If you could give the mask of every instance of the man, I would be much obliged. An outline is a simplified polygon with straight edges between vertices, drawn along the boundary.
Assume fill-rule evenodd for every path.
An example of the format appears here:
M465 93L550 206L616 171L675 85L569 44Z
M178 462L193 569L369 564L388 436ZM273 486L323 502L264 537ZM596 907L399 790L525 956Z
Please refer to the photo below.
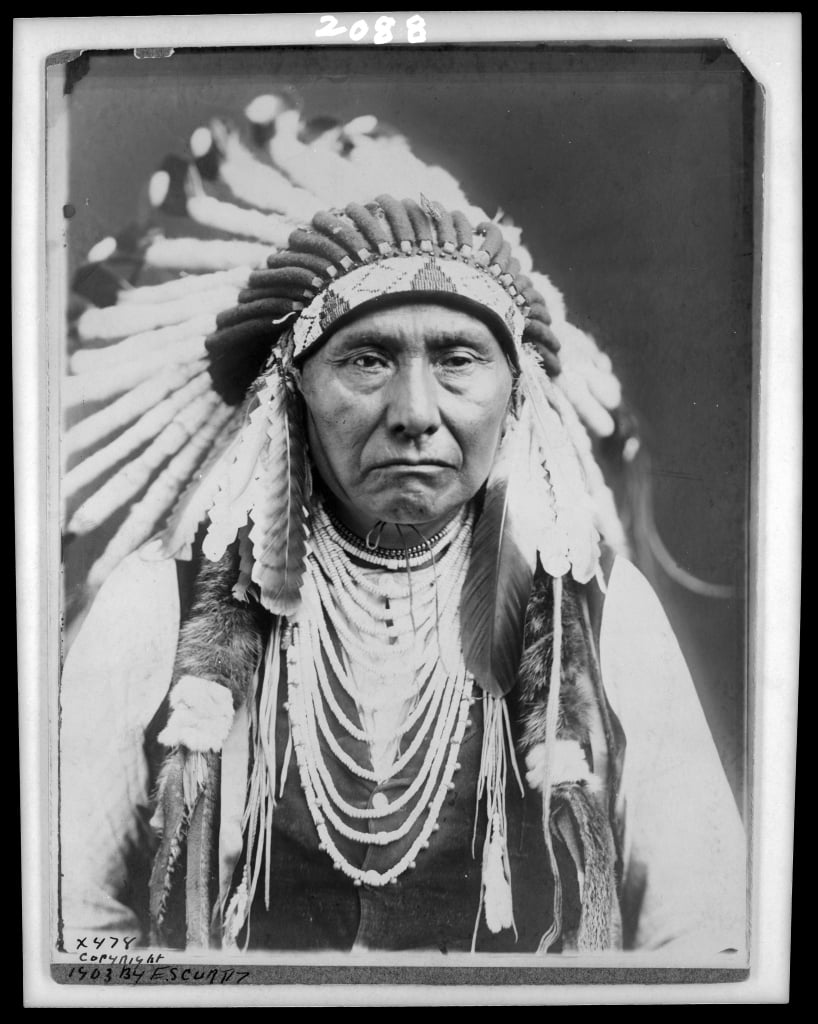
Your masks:
M166 400L191 388L187 433L201 467L168 521L157 495L190 463L182 446L103 555L107 578L69 656L62 683L61 819L64 934L130 931L157 945L277 950L421 950L501 952L675 950L707 955L743 947L743 846L740 823L682 657L652 592L627 561L605 557L618 538L609 500L574 407L553 383L562 369L547 307L498 227L425 200L419 204L383 196L315 216L246 280L234 308L220 315L206 342L210 376L226 408L183 379ZM134 521L162 530L160 540L120 561ZM94 521L93 495L71 522Z

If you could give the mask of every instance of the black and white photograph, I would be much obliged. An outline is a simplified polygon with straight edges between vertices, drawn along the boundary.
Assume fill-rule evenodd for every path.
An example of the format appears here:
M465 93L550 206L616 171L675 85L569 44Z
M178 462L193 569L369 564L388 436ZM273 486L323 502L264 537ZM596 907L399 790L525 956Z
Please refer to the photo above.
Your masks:
M800 573L800 177L798 16L409 12L45 20L33 59L34 22L17 21L15 100L43 131L15 136L15 195L36 177L40 194L15 209L15 440L27 1005L401 1005L787 1001Z

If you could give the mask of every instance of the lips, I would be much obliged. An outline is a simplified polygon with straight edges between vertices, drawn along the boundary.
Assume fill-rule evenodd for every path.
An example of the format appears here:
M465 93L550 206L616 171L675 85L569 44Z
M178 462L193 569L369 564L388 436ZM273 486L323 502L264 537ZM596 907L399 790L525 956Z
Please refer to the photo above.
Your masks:
M373 470L389 468L396 468L414 470L419 470L441 468L455 469L451 464L442 460L429 459L419 460L395 459L379 463L372 467Z

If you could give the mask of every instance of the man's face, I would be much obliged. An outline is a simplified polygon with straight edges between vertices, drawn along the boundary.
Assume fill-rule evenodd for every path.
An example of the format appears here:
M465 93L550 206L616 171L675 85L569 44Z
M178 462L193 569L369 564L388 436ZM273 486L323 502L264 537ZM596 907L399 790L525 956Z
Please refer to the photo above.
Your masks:
M428 536L445 523L456 510L475 495L487 478L499 443L512 389L512 374L501 346L489 326L467 312L432 304L407 303L364 314L337 330L303 366L302 389L307 408L308 434L314 462L324 483L337 500L339 516L360 535L365 535L377 521L416 525ZM396 539L385 531L382 542L391 544Z

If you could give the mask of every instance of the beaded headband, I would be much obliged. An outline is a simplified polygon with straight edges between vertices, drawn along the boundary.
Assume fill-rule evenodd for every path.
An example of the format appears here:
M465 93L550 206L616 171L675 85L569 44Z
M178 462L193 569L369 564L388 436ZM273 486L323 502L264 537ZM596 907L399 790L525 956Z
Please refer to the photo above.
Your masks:
M389 258L353 271L331 284L313 300L299 316L293 327L294 359L305 355L321 340L340 318L384 297L401 295L456 296L485 308L503 325L516 347L520 345L524 327L524 319L510 295L487 274L468 265L450 260L446 263L437 255Z
M266 269L253 271L238 298L238 305L217 317L217 331L206 340L214 383L227 401L239 401L276 342L291 328L293 359L307 354L342 316L385 297L404 295L455 298L480 307L509 336L515 356L524 342L535 344L549 377L560 375L559 341L550 326L551 320L544 297L524 274L498 224L484 220L475 229L461 211L451 212L423 197L420 204L383 195L368 205L349 204L343 212L318 212L312 219L310 229L296 229L289 237L288 248L268 256Z

